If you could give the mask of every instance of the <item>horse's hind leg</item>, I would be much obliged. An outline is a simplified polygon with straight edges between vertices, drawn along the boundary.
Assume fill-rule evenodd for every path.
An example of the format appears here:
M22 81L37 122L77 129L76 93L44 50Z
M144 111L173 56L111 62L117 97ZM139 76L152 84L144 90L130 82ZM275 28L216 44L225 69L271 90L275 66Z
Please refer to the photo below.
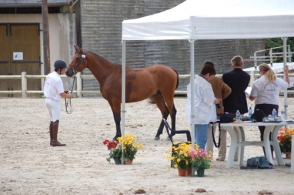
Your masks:
M160 110L162 114L162 118L168 119L167 118L169 114L169 112L164 100L161 94L156 94L152 96L153 99L157 106ZM163 131L164 125L163 121L161 119L161 122L157 131L157 133L155 137L155 140L159 140L160 139L160 135L161 135Z
M172 104L173 106L172 107L172 111L170 115L171 117L172 125L172 129L176 130L176 115L177 111L174 104ZM172 136L176 134L174 132L173 131L171 134Z
M165 95L167 96L163 96L164 100L168 110L171 117L172 125L172 129L175 130L176 130L176 115L177 111L174 104L174 96L172 95ZM172 132L171 136L172 134L172 136L176 134Z

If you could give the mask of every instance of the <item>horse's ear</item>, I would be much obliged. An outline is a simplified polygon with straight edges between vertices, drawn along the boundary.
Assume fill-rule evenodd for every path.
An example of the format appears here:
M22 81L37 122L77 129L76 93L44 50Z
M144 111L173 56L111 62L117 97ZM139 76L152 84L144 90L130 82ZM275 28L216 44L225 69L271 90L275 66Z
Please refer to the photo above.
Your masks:
M79 53L83 53L83 49L81 47L74 45L74 47L76 51L76 53L79 52Z
M80 49L79 46L74 45L74 47L76 51L76 52Z

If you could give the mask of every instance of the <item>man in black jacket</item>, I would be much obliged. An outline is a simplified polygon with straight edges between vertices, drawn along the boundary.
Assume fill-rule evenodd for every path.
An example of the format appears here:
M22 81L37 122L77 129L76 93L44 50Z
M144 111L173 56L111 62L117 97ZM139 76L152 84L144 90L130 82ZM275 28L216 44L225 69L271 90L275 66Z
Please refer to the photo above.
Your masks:
M241 114L247 113L248 111L247 101L246 98L245 91L249 84L250 80L250 75L242 70L243 66L244 66L243 59L241 56L234 56L231 60L233 70L223 74L222 78L225 83L232 89L231 94L223 101L224 107L224 111L229 113L233 113L235 114L237 110L239 110Z
M231 62L233 69L233 70L223 74L222 78L225 83L231 88L231 92L229 96L225 99L223 101L224 108L224 112L233 113L234 115L238 109L241 114L241 115L248 112L247 100L246 99L245 91L249 84L250 80L250 75L242 70L242 69L244 65L243 59L241 56L237 55L238 56L234 56L231 60ZM238 150L238 148L235 154L235 160L237 160ZM220 160L224 160L225 156L221 158L218 159Z

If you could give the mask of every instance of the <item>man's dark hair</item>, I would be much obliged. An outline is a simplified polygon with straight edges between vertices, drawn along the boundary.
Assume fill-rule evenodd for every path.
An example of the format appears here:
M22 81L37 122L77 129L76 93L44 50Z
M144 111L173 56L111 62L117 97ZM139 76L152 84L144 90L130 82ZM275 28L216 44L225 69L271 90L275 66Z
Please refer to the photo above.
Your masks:
M201 71L202 76L203 75L207 75L205 74L210 73L210 75L216 75L216 72L214 66L213 66L210 64L205 64Z
M202 66L209 65L210 65L214 67L214 63L212 61L208 60L206 60L205 62L204 60L204 65Z

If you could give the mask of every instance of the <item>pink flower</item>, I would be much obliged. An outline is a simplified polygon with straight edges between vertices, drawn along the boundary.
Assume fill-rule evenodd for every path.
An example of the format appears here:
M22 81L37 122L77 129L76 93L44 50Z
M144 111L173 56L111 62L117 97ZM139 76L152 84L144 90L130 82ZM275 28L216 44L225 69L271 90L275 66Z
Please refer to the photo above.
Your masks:
M206 150L200 148L197 150L196 150L192 148L188 151L188 152L192 159L202 159L200 158L204 159L208 158L212 160L212 158L206 151Z

